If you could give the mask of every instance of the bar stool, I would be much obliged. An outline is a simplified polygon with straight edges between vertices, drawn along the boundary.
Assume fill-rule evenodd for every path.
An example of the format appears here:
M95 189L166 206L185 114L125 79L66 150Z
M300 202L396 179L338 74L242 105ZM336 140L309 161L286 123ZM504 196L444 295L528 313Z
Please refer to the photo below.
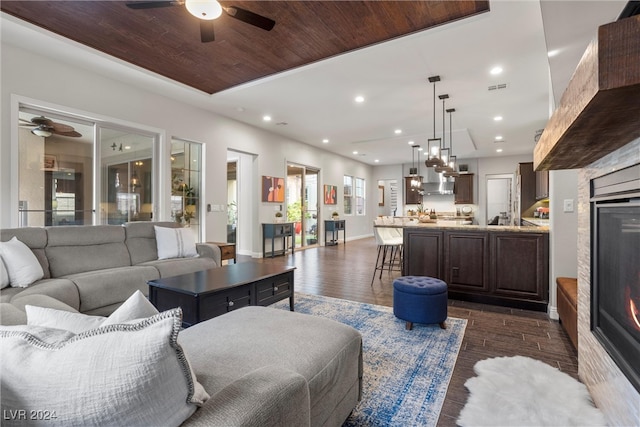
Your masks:
M403 237L401 228L394 227L374 226L374 235L378 247L376 263L373 274L370 286L373 286L374 279L377 271L380 271L379 279L381 279L383 271L387 270L389 274L393 271L401 271L402 258L403 254Z

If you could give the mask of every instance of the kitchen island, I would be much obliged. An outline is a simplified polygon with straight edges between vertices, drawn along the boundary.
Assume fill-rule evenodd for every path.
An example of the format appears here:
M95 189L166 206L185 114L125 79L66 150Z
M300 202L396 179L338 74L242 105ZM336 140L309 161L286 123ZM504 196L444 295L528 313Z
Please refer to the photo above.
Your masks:
M448 285L450 298L546 312L548 303L549 273L549 242L548 227L463 225L438 222L403 225L404 247L403 274L435 277L445 281Z

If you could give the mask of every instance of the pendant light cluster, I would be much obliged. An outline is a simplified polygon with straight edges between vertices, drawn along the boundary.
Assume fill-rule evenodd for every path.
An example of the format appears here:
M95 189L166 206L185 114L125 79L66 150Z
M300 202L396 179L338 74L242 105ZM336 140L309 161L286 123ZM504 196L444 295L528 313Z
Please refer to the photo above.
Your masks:
M412 145L412 166L410 170L411 181L410 182L411 190L419 192L422 196L422 177L420 174L420 165L419 152L421 151L421 147L418 145ZM418 151L417 158L418 160L416 168L416 150Z
M440 76L433 76L428 78L429 82L433 84L433 138L428 139L428 157L424 164L428 167L433 167L436 172L441 173L447 178L460 176L457 170L456 157L453 153L452 143L451 120L451 114L456 109L446 109L445 104L450 95L444 94L438 96L442 101L442 138L436 138L436 115L435 111L436 105L436 94L435 87L437 82L440 81ZM450 140L449 147L446 146L445 119L445 111L450 113Z

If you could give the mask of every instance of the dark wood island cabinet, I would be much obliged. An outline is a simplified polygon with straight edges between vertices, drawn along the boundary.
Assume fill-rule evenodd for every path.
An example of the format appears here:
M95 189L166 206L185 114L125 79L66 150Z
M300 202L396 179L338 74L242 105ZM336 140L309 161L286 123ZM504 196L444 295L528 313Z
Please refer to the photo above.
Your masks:
M433 226L425 227L418 226L404 228L404 275L423 275L440 278L448 284L450 298L540 311L546 311L548 303L548 268L549 246L548 231L539 231L534 227L481 227L477 226L443 227Z

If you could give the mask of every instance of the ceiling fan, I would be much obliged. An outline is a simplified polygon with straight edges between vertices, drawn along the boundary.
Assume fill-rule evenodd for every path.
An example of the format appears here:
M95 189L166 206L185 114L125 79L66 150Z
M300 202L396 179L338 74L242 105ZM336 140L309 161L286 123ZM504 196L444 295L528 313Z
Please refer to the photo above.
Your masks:
M126 6L132 9L147 9L176 6L185 6L188 12L200 19L201 42L211 42L215 40L213 20L217 19L221 15L223 11L228 15L241 21L265 30L269 31L275 26L275 21L245 9L233 6L223 6L216 0L194 0L168 1L139 1L126 3Z
M54 134L69 137L79 137L83 136L79 133L71 126L55 122L43 116L34 117L30 120L20 119L20 123L19 126L28 127L32 126L34 127L31 131L32 134L42 137L48 137Z

